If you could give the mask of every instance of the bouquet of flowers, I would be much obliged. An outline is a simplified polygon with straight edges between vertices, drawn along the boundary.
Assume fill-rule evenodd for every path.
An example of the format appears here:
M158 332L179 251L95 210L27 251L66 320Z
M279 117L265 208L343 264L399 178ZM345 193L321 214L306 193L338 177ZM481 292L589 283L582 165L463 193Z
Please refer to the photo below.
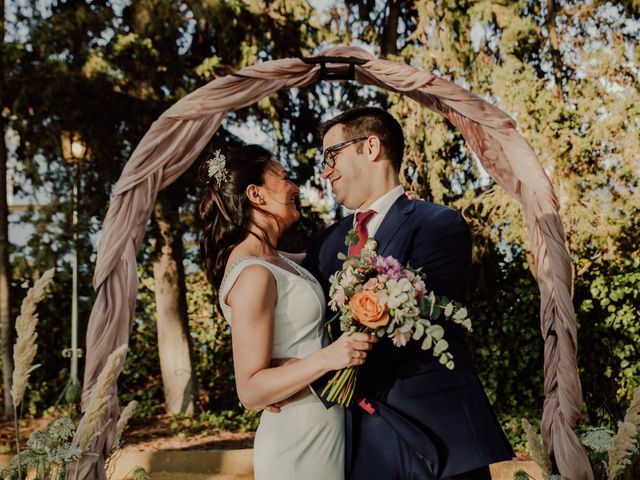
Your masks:
M427 290L422 272L401 265L397 260L390 256L384 257L376 253L377 246L374 239L368 239L359 256L347 256L339 253L339 258L344 261L342 269L330 277L329 307L337 313L329 322L339 319L342 332L363 332L390 338L395 346L403 347L410 341L421 341L423 350L431 350L441 363L450 369L454 368L453 356L448 351L448 346L442 325L431 322L438 319L455 322L471 332L471 322L463 306ZM353 399L357 377L356 367L348 367L337 372L324 388L322 396L343 406L349 406ZM351 244L349 235L346 244Z

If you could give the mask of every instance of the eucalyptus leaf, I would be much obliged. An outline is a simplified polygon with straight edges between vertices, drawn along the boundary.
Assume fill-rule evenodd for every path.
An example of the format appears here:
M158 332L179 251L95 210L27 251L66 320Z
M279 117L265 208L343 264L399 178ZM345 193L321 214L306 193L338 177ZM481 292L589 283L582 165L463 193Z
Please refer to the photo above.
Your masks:
M444 313L445 317L450 317L453 312L454 308L453 304L451 302L447 304L444 310Z
M466 318L467 316L467 309L463 307L461 308L455 312L452 318L455 320L462 320Z
M426 329L426 332L431 336L437 341L443 338L444 336L444 330L442 326L441 325L433 324Z
M415 326L415 330L412 337L414 340L418 340L423 336L425 331L425 327L422 322L418 321Z
M434 348L434 355L439 355L444 352L448 349L449 345L447 341L443 339L440 339L436 344Z

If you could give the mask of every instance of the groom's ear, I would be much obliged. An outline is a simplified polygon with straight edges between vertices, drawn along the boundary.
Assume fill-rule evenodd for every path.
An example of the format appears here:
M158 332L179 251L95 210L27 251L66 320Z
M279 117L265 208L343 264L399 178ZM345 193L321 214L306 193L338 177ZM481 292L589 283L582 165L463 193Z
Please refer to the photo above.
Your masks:
M258 187L254 184L251 184L246 188L245 193L252 204L257 205L263 205L266 203Z
M365 140L363 150L367 157L370 162L374 162L381 158L382 148L380 140L376 135L371 135Z

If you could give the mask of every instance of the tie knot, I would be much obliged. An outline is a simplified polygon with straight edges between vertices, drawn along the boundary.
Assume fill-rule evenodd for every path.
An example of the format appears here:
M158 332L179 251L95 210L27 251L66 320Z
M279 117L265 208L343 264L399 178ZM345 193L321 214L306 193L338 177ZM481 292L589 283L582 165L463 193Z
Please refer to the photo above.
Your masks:
M377 212L374 210L366 210L368 211L358 212L356 215L356 226L362 228L366 227L366 226L371 219Z

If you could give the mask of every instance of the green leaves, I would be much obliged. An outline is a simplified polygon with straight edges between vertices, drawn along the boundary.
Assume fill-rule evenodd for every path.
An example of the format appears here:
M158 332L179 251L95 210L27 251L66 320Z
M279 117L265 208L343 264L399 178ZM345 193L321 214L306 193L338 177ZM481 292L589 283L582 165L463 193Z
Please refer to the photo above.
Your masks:
M345 245L349 247L358 243L358 236L355 230L356 229L350 229L345 238Z

